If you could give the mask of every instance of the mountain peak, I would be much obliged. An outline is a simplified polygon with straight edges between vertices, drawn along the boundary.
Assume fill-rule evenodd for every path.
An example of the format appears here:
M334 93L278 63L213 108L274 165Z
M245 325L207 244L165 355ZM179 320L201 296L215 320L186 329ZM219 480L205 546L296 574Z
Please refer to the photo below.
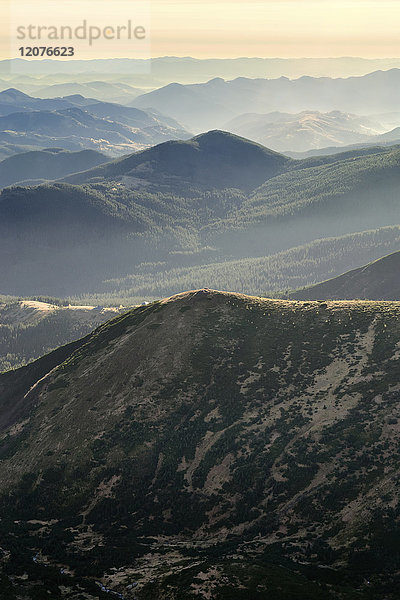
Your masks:
M9 88L0 92L0 98L2 99L6 98L8 99L19 100L32 100L32 97L26 94L15 88Z
M222 189L233 188L248 190L254 189L271 177L280 173L292 159L270 150L254 142L224 131L213 130L183 141L174 140L163 143L109 164L103 169L95 169L67 179L70 183L90 182L93 177L111 179L129 176L165 185L170 183L176 186L178 179L182 182L188 182L207 189L212 188Z
M240 293L223 291L207 288L203 288L182 292L166 298L161 301L162 304L189 302L192 304L197 304L205 301L228 302L235 299L245 301L249 301L253 299L252 297Z
M225 80L223 78L219 77L216 77L208 81L206 85L209 86L216 85L225 84Z

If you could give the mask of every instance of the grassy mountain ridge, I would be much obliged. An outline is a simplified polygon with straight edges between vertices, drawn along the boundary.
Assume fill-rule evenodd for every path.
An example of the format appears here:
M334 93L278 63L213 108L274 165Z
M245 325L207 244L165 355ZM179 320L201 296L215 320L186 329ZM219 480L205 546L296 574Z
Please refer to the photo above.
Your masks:
M0 504L7 502L9 519L0 528L9 527L1 547L12 550L2 569L7 578L28 569L31 578L14 580L23 595L40 579L42 594L55 587L65 596L65 580L72 598L79 598L77 584L95 579L127 598L178 599L234 597L238 588L243 598L318 599L396 599L398 559L393 550L399 535L398 412L396 398L400 305L386 302L289 302L198 289L129 312L98 328L73 354L42 379L27 396L26 408L2 429L0 473ZM67 580L51 569L61 566L70 574ZM40 571L32 566L32 556L38 556ZM0 385L9 375L1 375Z
M111 278L103 282L103 291L94 295L82 294L70 300L81 304L108 305L112 302L128 306L156 299L175 292L180 289L194 289L197 285L217 287L226 290L236 289L244 294L247 288L260 295L289 294L289 290L317 283L333 276L338 276L349 269L358 267L366 259L375 260L390 252L396 251L400 244L400 227L396 226L321 240L266 257L251 258L175 268L165 260L158 263L138 266L133 274L117 278L115 272L110 273ZM0 303L0 371L15 367L39 356L58 345L63 344L89 331L94 326L93 317L103 321L108 313L104 311L70 311L53 313L31 309L30 304L16 298L4 298ZM21 310L10 310L14 306L22 306ZM78 315L82 315L82 321L74 319ZM366 292L366 299L374 299Z
M69 343L56 349L32 363L14 370L10 370L5 373L1 374L0 390L1 394L1 426L6 428L23 414L25 414L27 410L26 396L34 385L55 368L68 358L84 343L84 338Z
M23 365L46 354L52 350L82 337L90 332L103 322L115 316L122 309L87 306L61 306L39 301L22 300L18 301L0 302L0 372Z

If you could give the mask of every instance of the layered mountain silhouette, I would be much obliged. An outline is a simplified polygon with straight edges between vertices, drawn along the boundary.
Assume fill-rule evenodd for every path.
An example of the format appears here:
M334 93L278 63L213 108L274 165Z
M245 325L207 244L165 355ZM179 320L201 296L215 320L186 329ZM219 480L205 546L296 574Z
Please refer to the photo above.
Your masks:
M400 62L398 58L367 59L358 57L310 58L276 58L244 57L238 58L202 59L190 57L179 57L165 56L148 59L123 58L80 60L44 60L40 63L31 65L31 61L20 58L0 61L0 72L1 76L10 74L10 68L19 74L17 79L25 81L48 82L70 80L74 83L78 80L92 85L91 79L95 78L115 82L115 73L119 74L122 81L137 81L142 83L157 82L167 83L174 81L185 83L204 81L217 76L231 78L243 76L250 77L279 77L283 75L291 78L306 75L318 77L328 73L333 77L344 77L364 75L378 69L388 69L399 66Z
M377 143L376 135L384 130L378 123L369 118L362 118L357 116L336 111L324 113L305 111L298 114L287 114L278 112L266 114L244 114L227 123L225 127L227 130L258 142L275 150L283 152L287 151L299 152L331 146L349 145L359 143ZM399 134L393 133L393 139L399 139ZM383 142L387 136L381 136Z
M364 149L336 155L296 161L243 138L224 132L213 131L186 141L171 141L65 178L63 182L39 187L18 187L4 190L0 197L1 263L4 282L3 291L10 294L66 296L80 292L113 292L125 286L138 267L144 278L155 272L157 263L178 283L179 275L171 270L229 262L237 275L238 261L265 257L319 240L346 237L346 259L341 258L336 271L332 263L327 271L314 254L304 278L296 281L296 287L314 282L380 256L382 252L373 255L364 243L364 253L357 254L357 264L351 257L352 249L361 247L357 235L365 232L385 252L386 228L400 222L398 202L400 152L398 147ZM272 290L269 284L243 263L241 288L260 293ZM178 292L182 287L172 289L168 284L160 294ZM130 288L129 296L141 296ZM389 245L388 251L395 250L397 246Z
M0 92L0 113L2 117L16 112L20 112L36 110L60 110L75 106L75 102L80 102L80 96L65 98L36 98L22 92L14 88L10 88Z
M163 117L160 113L152 111L148 112L112 103L102 103L76 94L62 98L45 99L33 98L14 89L10 89L0 92L0 144L0 153L3 145L34 148L61 147L69 150L92 149L118 156L159 143L164 140L191 137L180 125L169 117Z
M52 84L48 85L35 85L35 93L38 97L45 98L49 98L61 96L81 95L87 97L94 98L101 101L119 103L128 101L133 97L140 95L143 91L142 89L120 82L113 81L111 82L99 80L95 81L87 81L77 82L73 80L72 81Z
M393 112L398 110L398 93L400 77L400 69L391 69L387 71L378 71L359 77L338 78L302 76L297 79L282 77L275 79L254 79L239 77L230 81L216 78L204 83L186 84L170 84L164 87L142 95L133 100L131 105L143 109L151 108L156 109L178 120L188 129L195 132L222 126L228 120L243 114L244 110L248 113L259 113L263 114L276 111L294 113L305 111L319 111L324 113L337 110L362 115L377 113Z

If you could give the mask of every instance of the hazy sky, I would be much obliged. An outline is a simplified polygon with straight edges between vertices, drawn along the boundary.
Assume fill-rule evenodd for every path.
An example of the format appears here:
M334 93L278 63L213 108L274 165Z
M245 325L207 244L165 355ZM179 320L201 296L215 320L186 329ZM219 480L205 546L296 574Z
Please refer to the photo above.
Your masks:
M153 55L168 54L193 55L205 57L256 56L270 57L333 56L395 57L400 56L400 0L375 0L371 1L359 0L223 0L215 1L201 0L153 0Z
M29 10L35 14L50 14L57 10L61 13L63 5L68 16L76 23L83 19L96 19L103 13L103 19L114 18L119 11L121 20L131 18L135 24L140 24L142 11L150 8L151 22L146 26L150 31L150 45L142 52L156 56L171 55L205 57L236 57L240 56L283 57L316 57L337 56L400 57L400 0L165 0L0 0L2 15L0 22L1 58L10 57L9 42L13 41L12 55L17 47L15 29L19 23L27 23ZM90 48L80 49L80 58L91 58L135 55L137 50L121 43L118 47L107 42L99 41ZM11 19L7 19L7 2L11 7Z

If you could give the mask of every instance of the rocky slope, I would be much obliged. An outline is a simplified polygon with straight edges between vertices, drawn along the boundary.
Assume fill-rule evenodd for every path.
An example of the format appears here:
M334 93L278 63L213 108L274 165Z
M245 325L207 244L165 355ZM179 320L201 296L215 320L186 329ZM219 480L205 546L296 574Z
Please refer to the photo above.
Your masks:
M0 528L2 552L2 587L11 598L44 597L90 598L191 599L392 599L397 598L400 564L398 556L400 476L399 455L398 367L400 359L400 304L385 302L300 302L264 299L201 289L135 309L108 322L79 343L52 354L16 373L0 376Z

